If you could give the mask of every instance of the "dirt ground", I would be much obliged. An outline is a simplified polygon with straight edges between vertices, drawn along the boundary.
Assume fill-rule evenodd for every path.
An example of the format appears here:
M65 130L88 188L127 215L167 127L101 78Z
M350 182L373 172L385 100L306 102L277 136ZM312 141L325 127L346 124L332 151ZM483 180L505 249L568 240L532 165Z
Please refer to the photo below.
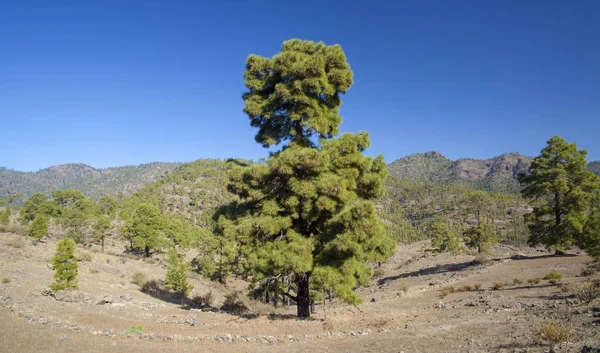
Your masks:
M250 303L253 315L240 317L212 310L183 308L176 300L165 300L145 294L132 281L133 273L140 272L151 278L162 279L166 271L163 262L121 257L122 247L118 242L102 253L98 248L77 249L84 261L79 262L79 291L72 297L60 300L42 293L52 281L53 271L47 263L57 245L51 240L34 244L28 238L8 233L0 233L0 352L7 352L367 352L550 352L579 352L584 345L595 347L600 344L600 302L582 303L563 287L598 278L598 273L585 277L579 274L593 260L583 253L557 257L537 249L497 246L489 260L481 265L472 255L433 254L425 251L425 242L400 247L390 262L383 265L369 287L357 289L365 303L355 307L335 301L319 304L310 320L294 319L295 307L276 308L260 303ZM211 291L215 296L214 308L218 308L227 292L245 287L242 281L232 281L226 288L194 276L195 289L191 296ZM573 334L569 342L553 345L539 334L544 323L563 325ZM528 283L528 279L542 278L553 269L564 275L556 285L542 279L539 283ZM441 289L451 287L472 289L441 297ZM506 282L502 287L492 289L497 282Z

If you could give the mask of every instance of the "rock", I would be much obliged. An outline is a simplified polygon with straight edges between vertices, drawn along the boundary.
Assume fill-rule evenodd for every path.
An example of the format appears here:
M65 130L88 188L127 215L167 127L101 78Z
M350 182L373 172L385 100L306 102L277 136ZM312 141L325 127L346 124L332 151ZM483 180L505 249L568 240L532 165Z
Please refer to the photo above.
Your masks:
M194 318L189 320L191 320L192 321L188 324L190 324L190 326L203 326L206 324L202 321Z
M112 304L113 302L113 298L109 296L105 296L105 297L97 302L96 305Z
M126 305L122 303L111 303L110 306L111 309L116 309L120 311L122 311L126 309Z
M79 291L72 291L60 290L54 293L54 299L58 301L73 303L81 303L93 301L91 297L84 293Z
M372 298L371 298L370 302L374 303L375 301L376 303L376 299L374 297Z
M586 345L587 346L583 346L580 352L581 353L600 353L600 345L597 345L594 347Z
M127 294L124 294L119 297L124 300L129 302L133 301L133 297L131 295Z
M443 302L439 302L434 305L435 310L436 309L445 309L446 307L446 306Z

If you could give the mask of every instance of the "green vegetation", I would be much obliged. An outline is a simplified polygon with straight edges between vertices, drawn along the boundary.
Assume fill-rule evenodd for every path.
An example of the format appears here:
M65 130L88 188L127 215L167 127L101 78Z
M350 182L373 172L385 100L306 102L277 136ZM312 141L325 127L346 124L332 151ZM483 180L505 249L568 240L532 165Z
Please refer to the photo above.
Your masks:
M591 242L584 240L589 236L583 233L584 229L592 230L596 228L592 225L585 227L589 214L590 202L593 190L599 187L599 179L586 169L586 150L578 150L575 143L570 144L560 137L556 136L550 139L540 155L533 160L530 174L519 174L519 180L523 186L522 192L523 196L531 201L534 206L533 212L527 215L527 221L530 231L530 245L543 244L549 248L561 253L568 249L574 244L578 244L584 248ZM596 239L599 234L591 234Z
M144 327L142 325L134 324L133 324L130 329L129 332L135 334L142 334L144 330Z
M8 226L10 222L10 218L11 212L10 207L6 206L4 211L2 212L0 212L0 225L7 226Z
M143 252L147 258L150 256L152 251L161 249L166 247L170 244L163 231L164 221L157 207L149 203L142 203L135 211L131 218L127 220L122 230L121 234L123 238L129 241L131 251Z
M29 236L37 240L38 240L47 235L48 235L48 220L46 216L41 214L36 216L36 217L31 224L29 228Z
M169 251L169 266L166 274L165 283L166 287L180 294L182 298L188 295L194 287L188 280L187 274L191 269L190 264L185 262L184 258L178 254L174 248Z
M37 193L49 195L53 190L68 189L81 190L84 194L93 200L98 200L104 196L130 195L145 185L157 180L177 167L180 163L168 163L157 162L135 166L125 166L114 168L96 169L84 164L68 164L56 166L35 172L21 172L0 168L0 198L23 195L29 197ZM22 202L18 196L13 201L15 206L21 206Z
M487 224L483 223L469 228L463 232L463 237L467 246L467 247L476 249L480 255L482 253L487 254L490 252L490 248L498 242L498 239L494 233L492 227Z
M559 272L555 270L553 270L547 274L542 278L545 280L550 280L554 279L555 280L559 280L562 278L562 274Z
M454 252L458 250L460 246L460 240L458 236L451 230L448 224L441 222L437 222L432 225L431 233L432 237L432 246L437 250L441 252Z
M244 95L245 111L251 119L251 125L258 128L256 141L265 147L282 146L265 163L253 165L239 161L230 162L230 188L240 199L222 213L219 219L218 236L239 244L238 261L248 257L253 281L260 286L286 278L296 294L273 285L274 290L295 299L298 317L309 317L311 288L319 292L331 289L340 300L355 304L361 301L352 289L359 284L367 284L373 272L365 261L382 261L393 253L395 245L384 226L379 222L375 207L371 200L381 195L387 171L382 155L375 159L361 155L369 145L368 133L346 134L334 140L342 120L339 114L340 96L352 86L352 74L341 47L299 40L285 41L281 52L270 59L251 54L246 61L245 83L248 90Z
M51 259L55 272L54 276L55 282L49 287L54 291L69 289L78 289L78 283L77 279L78 269L77 260L75 256L75 245L74 241L68 238L64 238L58 242L55 256Z
M94 225L93 230L93 240L100 243L102 247L102 251L104 251L105 238L110 235L111 231L112 231L113 227L108 217L104 216L100 216Z

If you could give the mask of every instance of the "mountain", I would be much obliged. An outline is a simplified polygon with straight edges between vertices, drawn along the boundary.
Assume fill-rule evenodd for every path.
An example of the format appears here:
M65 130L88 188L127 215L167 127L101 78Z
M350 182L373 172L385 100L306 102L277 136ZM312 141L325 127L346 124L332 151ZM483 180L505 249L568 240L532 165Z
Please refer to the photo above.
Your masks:
M96 200L103 196L130 195L144 186L160 178L180 165L182 163L172 163L155 162L134 166L126 166L111 168L99 169L83 164L67 164L51 167L35 172L23 172L0 168L0 199L5 198L11 194L21 193L28 197L37 192L48 194L53 190L62 189L76 189L80 190L89 197Z
M600 161L593 161L588 164L588 170L592 171L595 174L599 176L600 176Z
M468 187L492 192L517 193L521 190L516 177L519 172L526 172L531 164L531 158L517 153L510 153L484 160L468 159L464 158L453 161L449 160L440 153L435 151L415 154L396 160L389 165L390 174L398 178L417 183L427 182Z

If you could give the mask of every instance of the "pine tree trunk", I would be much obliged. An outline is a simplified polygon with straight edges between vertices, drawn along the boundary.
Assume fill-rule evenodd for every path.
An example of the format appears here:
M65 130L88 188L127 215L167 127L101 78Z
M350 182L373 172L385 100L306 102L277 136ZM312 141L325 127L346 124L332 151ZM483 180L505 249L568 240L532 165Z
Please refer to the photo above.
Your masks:
M145 248L145 257L150 257L150 249L148 245L146 245Z
M310 308L309 285L309 275L308 273L298 279L298 289L296 301L297 307L297 316L300 318L310 318Z
M101 240L102 252L104 252L104 240L105 242L104 236Z

